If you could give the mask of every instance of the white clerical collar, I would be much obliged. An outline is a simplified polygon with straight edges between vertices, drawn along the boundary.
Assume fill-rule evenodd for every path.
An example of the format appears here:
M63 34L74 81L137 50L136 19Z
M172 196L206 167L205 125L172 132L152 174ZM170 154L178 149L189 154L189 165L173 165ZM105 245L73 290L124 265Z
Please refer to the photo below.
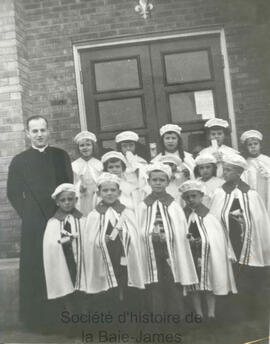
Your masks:
M41 148L36 147L33 145L32 144L32 148L39 151L40 152L44 152L45 150L48 146L48 143L47 145Z

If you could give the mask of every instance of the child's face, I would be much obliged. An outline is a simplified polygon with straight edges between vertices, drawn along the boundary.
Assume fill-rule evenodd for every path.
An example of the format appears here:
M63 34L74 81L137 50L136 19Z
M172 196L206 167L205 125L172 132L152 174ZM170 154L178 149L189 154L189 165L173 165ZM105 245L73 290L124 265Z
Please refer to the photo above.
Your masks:
M110 205L114 203L118 199L120 195L120 191L119 186L115 183L107 182L100 185L99 189L98 194L102 199L104 203Z
M57 198L56 200L56 204L63 212L68 213L72 211L75 207L77 200L77 198L74 192L67 191L63 191Z
M261 147L260 140L259 140L255 138L248 138L246 142L246 146L249 154L254 157L260 155L260 149Z
M90 158L92 156L93 152L93 144L91 140L89 139L83 139L79 141L78 146L79 152L83 159L84 158Z
M244 170L240 168L242 167L235 166L230 164L224 163L223 168L223 177L226 182L237 182L240 178L241 175L243 171Z
M200 203L201 205L202 197L203 199L203 195L200 191L194 190L189 190L191 191L187 191L183 194L183 198L187 205L192 208L197 208Z
M198 166L199 173L202 179L203 180L205 181L210 179L210 178L214 176L214 168L213 164L209 163L210 164L203 164Z
M136 147L136 143L133 141L124 141L120 143L121 150L124 155L125 155L127 151L129 151L133 153L134 155L135 153Z
M148 181L149 184L153 192L160 193L165 191L169 183L169 179L167 175L164 172L160 171L152 171L150 175Z
M215 140L217 141L218 146L220 146L224 143L225 135L224 130L222 129L210 129L209 136L210 141Z
M178 135L176 133L172 132L167 132L169 133L165 133L163 137L163 141L165 149L168 152L175 152L177 150L178 144Z
M122 175L124 171L123 172L123 168L121 160L118 160L114 162L109 161L107 165L107 172L114 174L121 178Z

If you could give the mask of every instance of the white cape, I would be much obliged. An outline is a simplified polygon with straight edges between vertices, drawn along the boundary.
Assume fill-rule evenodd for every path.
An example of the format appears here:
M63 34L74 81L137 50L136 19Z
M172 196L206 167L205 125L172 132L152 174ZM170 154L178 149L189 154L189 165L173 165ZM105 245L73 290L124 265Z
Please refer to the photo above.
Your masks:
M106 212L105 215L100 213L95 209L88 215L86 226L86 234L84 244L84 252L86 271L86 293L98 293L117 286L117 282L105 240L105 236L109 220L114 225L121 222L121 227L123 230L123 238L122 242L127 260L128 286L140 288L144 288L141 256L140 253L139 238L136 226L134 213L128 209L126 209L122 212L120 220L120 214L110 207Z
M64 222L52 217L48 222L45 231L43 241L43 257L48 300L64 296L74 292L76 290L85 290L85 271L82 253L82 243L84 239L84 227L86 219L83 217L79 219L69 214L69 221L71 225L71 234L78 234L78 238L73 239L72 246L77 266L77 273L75 287L72 282L62 246L58 241L61 239L61 231L63 230Z
M223 230L221 225L213 215L209 213L203 217L195 213L195 220L202 240L201 257L201 272L199 289L205 291L210 291L217 295L226 295L230 292L237 293L237 290L233 274L232 265L231 261L228 259L227 250L227 245ZM191 215L188 220L188 226L190 225L191 219Z
M158 282L158 274L154 250L151 237L154 227L154 223L156 215L158 201L166 236L167 245L172 272L175 282L184 285L190 285L197 284L198 280L189 243L187 237L187 224L184 213L181 207L174 201L167 207L157 200L151 206L147 206L144 201L140 204L139 211L139 227L142 245L141 244L142 252L145 283L148 284Z
M239 263L245 265L261 267L270 265L270 221L263 202L261 198L256 191L250 190L247 192L243 192L238 189L239 200L246 226L242 249L240 256ZM222 224L228 243L228 253L230 258L235 260L235 254L231 245L229 235L229 212L234 199L233 193L226 193L222 187L216 190L213 199L210 211Z

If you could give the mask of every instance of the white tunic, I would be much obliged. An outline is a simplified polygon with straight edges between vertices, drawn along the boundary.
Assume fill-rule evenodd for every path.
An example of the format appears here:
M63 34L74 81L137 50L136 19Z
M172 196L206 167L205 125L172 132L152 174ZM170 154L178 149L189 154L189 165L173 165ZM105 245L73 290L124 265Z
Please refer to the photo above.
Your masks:
M243 173L242 177L245 182L248 183L251 188L257 191L263 200L265 204L268 214L270 214L270 157L266 156L267 155L260 154L258 157L254 158L249 157L247 160L248 164L248 170Z
M204 194L202 203L209 209L212 202L213 195L217 188L221 187L224 182L226 182L222 179L214 176L213 177L206 181L204 181L200 178L197 179L202 182L204 184L205 188L205 194Z
M96 183L97 179L101 173L103 168L102 164L99 160L95 158L91 158L90 160L86 161L80 158L72 162L72 167L74 175L74 184L76 188L76 191L78 198L77 208L82 212L84 216L87 216L92 209L94 208L93 199L94 194L97 188ZM85 191L81 191L81 185L87 189Z

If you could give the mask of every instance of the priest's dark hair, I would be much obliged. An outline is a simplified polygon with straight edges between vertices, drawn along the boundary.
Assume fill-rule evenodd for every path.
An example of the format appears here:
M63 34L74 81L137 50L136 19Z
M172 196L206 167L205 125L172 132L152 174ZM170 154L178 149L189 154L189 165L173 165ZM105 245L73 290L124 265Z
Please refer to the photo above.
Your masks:
M29 129L29 124L32 120L36 120L43 119L46 123L48 129L48 120L44 117L40 115L32 115L34 116L30 116L28 119L27 117L26 124L27 129Z
M169 134L173 133L177 136L178 140L177 150L182 161L184 161L185 157L185 155L183 147L183 141L180 135L173 131L171 131L164 133L160 138L160 142L161 154L164 155L165 155L165 148L164 141L164 137L168 132Z

